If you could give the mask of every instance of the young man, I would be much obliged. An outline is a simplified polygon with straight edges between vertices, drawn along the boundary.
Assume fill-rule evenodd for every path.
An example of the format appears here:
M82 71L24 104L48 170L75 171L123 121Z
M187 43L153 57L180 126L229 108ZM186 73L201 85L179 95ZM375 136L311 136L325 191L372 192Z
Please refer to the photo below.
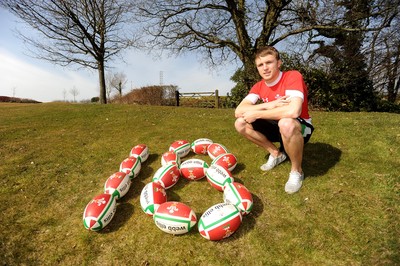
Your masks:
M294 71L280 72L281 62L279 53L273 46L268 46L260 49L256 53L255 58L255 62L258 72L262 79L252 87L249 93L238 106L235 111L236 120L235 125L236 130L242 135L254 143L268 151L270 155L266 163L261 166L261 170L266 171L270 170L284 161L289 157L291 164L291 170L288 181L285 186L285 191L290 194L297 192L301 188L304 175L302 168L303 150L304 145L309 139L314 129L311 123L311 118L308 112L307 89L302 76L298 71ZM272 142L280 142L280 148L276 147ZM257 103L260 99L264 103Z

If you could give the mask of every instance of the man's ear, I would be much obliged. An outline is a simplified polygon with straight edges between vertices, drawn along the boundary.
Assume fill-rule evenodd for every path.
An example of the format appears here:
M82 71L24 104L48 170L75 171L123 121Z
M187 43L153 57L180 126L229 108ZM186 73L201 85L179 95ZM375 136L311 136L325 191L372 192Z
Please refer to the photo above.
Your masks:
M278 61L278 66L279 70L282 64L282 60L280 58Z

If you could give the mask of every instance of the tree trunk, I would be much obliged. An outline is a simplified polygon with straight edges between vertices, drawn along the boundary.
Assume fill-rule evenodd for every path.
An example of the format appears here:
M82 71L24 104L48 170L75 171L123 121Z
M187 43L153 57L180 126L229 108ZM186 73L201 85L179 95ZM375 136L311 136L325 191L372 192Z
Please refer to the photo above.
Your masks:
M387 91L388 91L388 101L392 103L396 103L397 97L397 95L399 91L399 86L400 79L397 75L400 58L399 51L400 53L400 45L398 45L396 50L397 50L395 54L396 55L393 63L391 62L389 57L388 56L387 70L388 68L387 75L389 79Z
M251 60L246 59L243 65L244 72L244 76L243 81L245 85L247 90L249 91L255 83L259 81L261 78L258 73L255 63ZM253 58L253 56L250 56L250 58Z
M100 97L100 103L103 104L107 104L106 89L105 75L104 66L104 61L98 61L98 70L99 78L100 94L99 99Z
M397 78L397 81L391 78L389 81L388 86L388 98L387 100L392 103L396 103L398 91L399 91L400 83L400 78Z

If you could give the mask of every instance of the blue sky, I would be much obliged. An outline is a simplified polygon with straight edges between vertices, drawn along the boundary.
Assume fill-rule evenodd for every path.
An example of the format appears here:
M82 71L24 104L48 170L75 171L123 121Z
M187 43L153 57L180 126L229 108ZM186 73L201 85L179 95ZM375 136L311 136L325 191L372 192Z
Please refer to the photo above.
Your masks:
M31 99L44 102L49 102L57 100L64 100L64 90L66 100L73 100L73 96L69 91L75 87L79 92L77 100L89 99L99 95L98 82L98 75L96 71L81 68L77 66L63 67L30 57L27 48L20 39L16 37L15 29L21 29L21 24L16 22L16 17L0 7L0 96L12 96ZM220 95L226 95L235 84L229 80L237 66L226 66L211 70L193 54L175 58L157 58L135 50L124 51L124 62L118 63L117 59L112 65L112 72L124 72L128 78L126 92L132 87L137 88L148 85L160 84L160 72L163 72L163 84L170 84L177 85L181 92L204 92L218 90Z

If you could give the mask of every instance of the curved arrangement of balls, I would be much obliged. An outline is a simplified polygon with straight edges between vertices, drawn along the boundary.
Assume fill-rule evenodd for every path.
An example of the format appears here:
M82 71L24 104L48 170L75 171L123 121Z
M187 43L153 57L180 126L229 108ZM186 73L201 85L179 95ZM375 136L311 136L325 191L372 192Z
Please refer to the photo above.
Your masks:
M99 231L109 224L116 212L116 201L124 196L130 188L131 184L131 180L138 176L141 169L141 164L146 161L149 155L149 151L147 146L143 144L140 144L133 147L130 152L128 157L121 162L118 172L113 173L106 181L104 185L104 193L95 196L86 206L83 215L83 223L85 228L92 231Z
M220 240L228 237L238 229L242 222L242 217L251 212L253 205L252 193L242 184L235 182L231 172L237 165L237 158L223 145L206 138L200 138L191 143L185 140L177 140L171 144L168 151L161 155L161 166L154 174L151 182L145 185L141 192L140 203L143 212L152 217L156 226L161 230L169 234L178 235L187 233L197 224L200 235L209 240ZM101 230L109 223L115 214L116 206L116 200L124 196L129 189L131 180L137 176L141 167L141 163L147 159L149 153L146 145L140 144L131 149L130 156L121 163L119 171L108 178L105 184L104 193L93 198L86 207L83 216L84 228L95 231ZM195 212L187 205L181 202L173 201L168 201L166 190L170 189L179 181L180 176L192 182L206 177L208 183L219 192L223 192L223 201L210 207L197 219ZM199 155L207 155L213 160L209 166L203 159L194 158L182 161L191 151Z

